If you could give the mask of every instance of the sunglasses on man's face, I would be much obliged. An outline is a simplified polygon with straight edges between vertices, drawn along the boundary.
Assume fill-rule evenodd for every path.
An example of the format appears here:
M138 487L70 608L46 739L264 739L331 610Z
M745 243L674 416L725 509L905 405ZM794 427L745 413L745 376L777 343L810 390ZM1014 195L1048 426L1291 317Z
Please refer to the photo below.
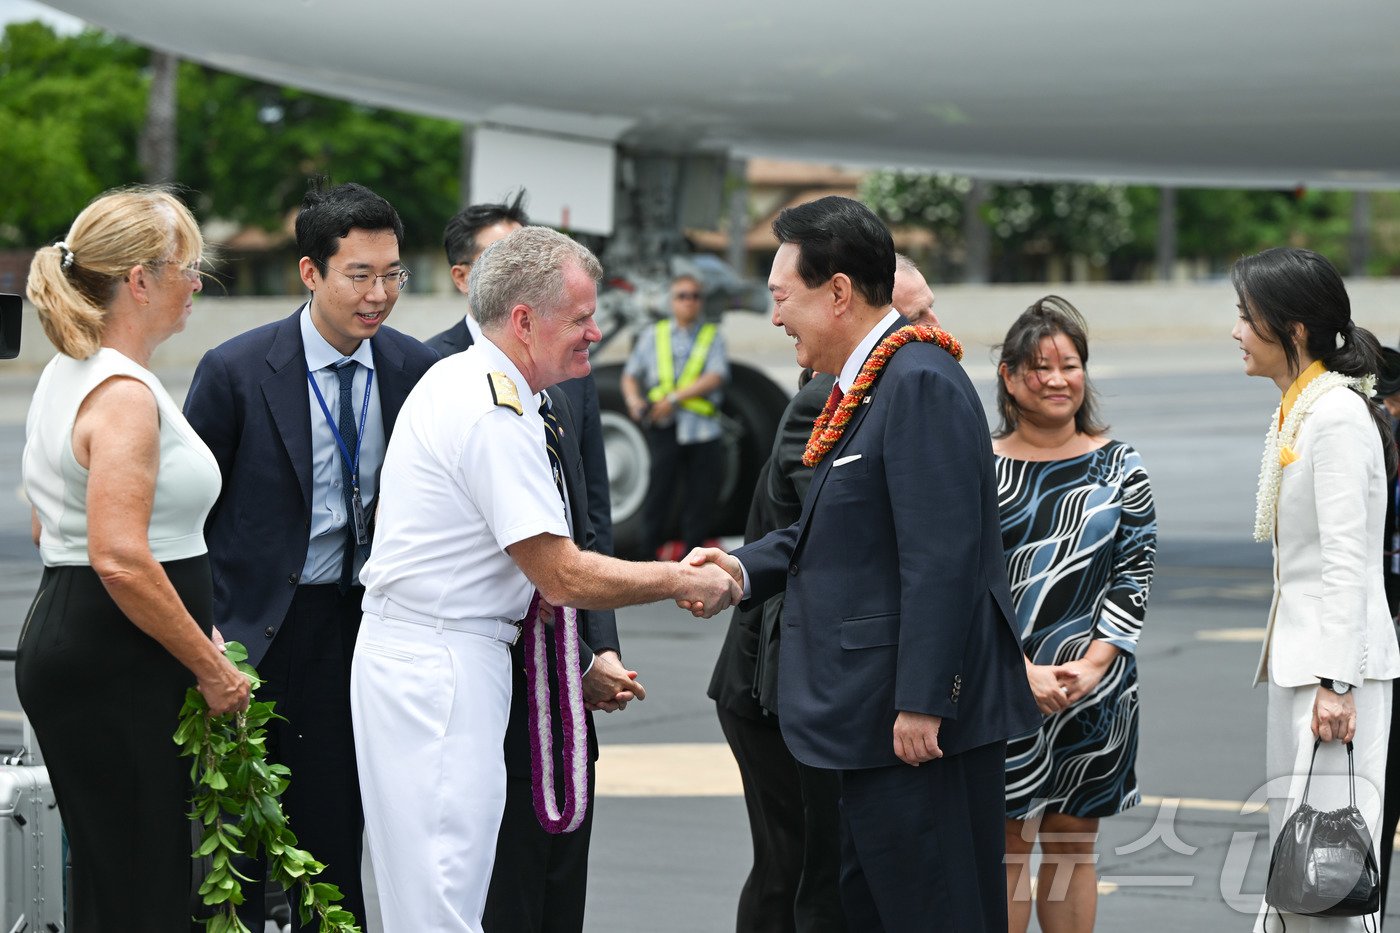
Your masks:
M695 291L675 292L673 296L677 300L689 301L700 300L702 296L701 292Z

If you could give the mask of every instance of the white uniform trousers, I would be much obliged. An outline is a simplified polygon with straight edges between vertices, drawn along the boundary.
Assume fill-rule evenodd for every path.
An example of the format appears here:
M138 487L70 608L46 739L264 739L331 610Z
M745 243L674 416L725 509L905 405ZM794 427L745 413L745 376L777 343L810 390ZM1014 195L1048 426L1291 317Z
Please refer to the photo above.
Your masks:
M506 795L506 775L502 751L511 697L510 645L490 636L405 622L365 612L353 658L351 692L353 724L366 827L385 933L479 933Z
M1285 819L1297 809L1307 778L1315 738L1311 730L1313 704L1318 689L1316 685L1291 688L1268 683L1266 777L1278 787L1269 794L1270 852ZM1358 724L1353 744L1357 804L1371 832L1373 847L1379 860L1378 830L1381 818L1392 701L1391 681L1367 680L1354 692ZM1308 798L1308 804L1318 811L1332 811L1350 805L1347 755L1344 742L1324 742L1318 751ZM1284 913L1288 933L1328 933L1363 930L1363 918L1314 918ZM1255 924L1255 932L1263 931L1266 912L1270 932L1282 929L1277 913L1265 904ZM1378 929L1378 918L1373 914L1365 923L1371 930Z

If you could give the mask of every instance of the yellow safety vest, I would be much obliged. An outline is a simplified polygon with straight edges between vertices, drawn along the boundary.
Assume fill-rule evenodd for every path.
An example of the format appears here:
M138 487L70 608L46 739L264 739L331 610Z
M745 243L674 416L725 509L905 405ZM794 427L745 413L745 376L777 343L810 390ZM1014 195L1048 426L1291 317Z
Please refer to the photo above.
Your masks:
M654 335L657 364L658 385L648 392L648 399L653 402L659 401L678 389L687 387L696 381L702 373L708 354L717 333L717 325L710 323L702 325L678 381L675 377L671 338L671 320L662 320L655 324ZM714 417L717 412L716 406L710 400L700 397L683 399L678 403L681 408L704 417Z

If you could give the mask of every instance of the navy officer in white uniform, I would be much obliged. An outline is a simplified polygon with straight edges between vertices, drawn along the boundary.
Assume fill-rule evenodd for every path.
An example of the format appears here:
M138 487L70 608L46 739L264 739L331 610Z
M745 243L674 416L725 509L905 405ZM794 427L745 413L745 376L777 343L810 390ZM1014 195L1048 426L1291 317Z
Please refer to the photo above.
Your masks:
M502 746L511 696L510 646L537 590L550 605L603 610L665 599L697 601L707 617L738 600L741 590L727 573L713 565L626 562L576 548L546 452L542 392L548 386L590 373L589 346L602 338L594 320L600 264L586 248L545 227L525 227L492 245L473 266L469 285L473 313L485 339L432 367L405 401L383 465L373 554L362 572L365 613L353 660L352 711L366 823L386 933L479 933L506 792ZM624 695L631 684L625 673L596 664L584 677L586 694Z

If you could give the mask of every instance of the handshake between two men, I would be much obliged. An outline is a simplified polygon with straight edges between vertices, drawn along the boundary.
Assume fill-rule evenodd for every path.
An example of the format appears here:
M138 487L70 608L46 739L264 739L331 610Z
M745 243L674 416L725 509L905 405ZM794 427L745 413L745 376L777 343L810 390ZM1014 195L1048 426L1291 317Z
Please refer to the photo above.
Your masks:
M743 594L742 573L737 560L719 549L695 549L683 562L628 562L578 549L567 539L545 534L512 545L506 550L540 591L539 619L547 624L553 620L555 606L572 606L579 609L618 607L669 598L698 618L708 619L740 602ZM645 699L646 692L635 671L626 668L615 651L597 651L582 683L584 703L590 711L611 712L624 709L630 701Z
M742 601L745 581L742 567L738 559L721 549L696 547L679 563L683 566L694 568L704 573L709 579L720 580L709 567L722 570L731 584L729 599L722 604L707 601L701 596L676 598L677 607L690 611L697 618L709 619L719 612Z

